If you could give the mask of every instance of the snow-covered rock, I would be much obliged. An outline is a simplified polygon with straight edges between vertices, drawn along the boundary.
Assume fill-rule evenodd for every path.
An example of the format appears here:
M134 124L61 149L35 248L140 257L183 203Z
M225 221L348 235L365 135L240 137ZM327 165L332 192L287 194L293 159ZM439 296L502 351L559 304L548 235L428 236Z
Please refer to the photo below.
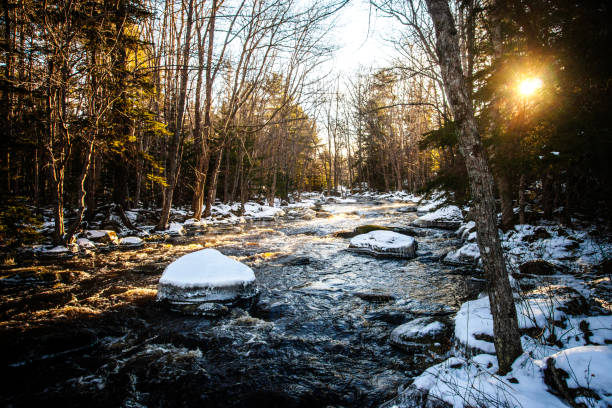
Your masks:
M170 223L167 230L163 231L163 232L173 236L180 236L185 234L185 231L182 224L177 222L173 222L171 223Z
M447 325L431 317L421 317L396 327L392 332L390 336L390 344L408 351L414 351L415 348L422 348L426 347L437 352L441 352L450 346L450 334Z
M463 224L457 229L456 234L459 237L464 241L468 240L468 238L470 234L475 232L476 230L476 224L474 221L470 221L464 224Z
M459 207L450 205L443 207L433 212L423 215L414 221L414 225L425 228L437 228L455 230L459 228L463 219L462 213Z
M188 218L182 225L186 228L190 228L194 229L206 227L207 225L206 221L202 219L198 220L197 220L193 218Z
M250 305L258 293L255 283L255 276L252 270L246 265L224 255L214 249L209 248L188 254L168 265L159 281L157 299L167 301L171 304L174 309L187 313L207 315L216 310L223 309L210 304L213 303L225 305L244 304Z
M90 240L86 238L79 238L76 240L76 244L82 249L92 249L96 247L96 245Z
M127 248L138 248L144 246L144 242L141 238L137 237L124 237L126 238L121 238L119 241L119 246Z
M445 257L443 261L448 264L455 265L476 265L480 259L480 253L478 245L475 243L468 243L454 251L449 252Z
M95 242L103 243L107 244L112 243L116 243L118 239L116 231L111 230L86 230L85 233L85 238Z
M573 406L606 407L612 406L612 377L609 372L612 365L612 345L596 346L591 345L566 349L554 354L546 359L545 378L547 384Z
M358 251L379 256L389 256L405 258L413 258L416 256L417 244L416 240L412 237L391 231L381 230L376 230L368 233L355 236L350 241L349 248Z
M422 215L432 211L437 208L441 206L446 202L446 198L444 196L441 192L437 192L432 195L430 199L425 200L423 199L419 202L419 206L417 208L417 214Z

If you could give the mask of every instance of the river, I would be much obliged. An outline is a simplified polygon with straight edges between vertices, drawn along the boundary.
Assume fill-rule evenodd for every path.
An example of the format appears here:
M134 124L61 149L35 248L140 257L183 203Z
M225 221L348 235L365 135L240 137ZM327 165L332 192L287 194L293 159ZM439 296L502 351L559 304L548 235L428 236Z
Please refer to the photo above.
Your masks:
M285 218L239 226L219 227L163 242L151 242L141 249L101 252L60 261L27 260L12 268L4 267L0 289L2 325L0 332L5 378L1 388L5 405L26 406L43 403L96 406L315 407L372 407L389 399L416 374L442 357L429 352L411 353L390 346L389 335L396 326L420 316L449 316L466 299L482 289L481 284L459 269L439 263L439 258L458 242L451 232L439 230L418 230L418 258L411 260L375 258L347 250L348 239L335 237L333 233L366 224L407 228L416 215L412 212L403 212L410 203L326 204L319 209L324 216L309 220ZM155 286L165 266L179 256L202 247L213 247L253 267L260 292L259 304L250 311L236 309L224 317L213 319L180 315L170 311L155 301Z

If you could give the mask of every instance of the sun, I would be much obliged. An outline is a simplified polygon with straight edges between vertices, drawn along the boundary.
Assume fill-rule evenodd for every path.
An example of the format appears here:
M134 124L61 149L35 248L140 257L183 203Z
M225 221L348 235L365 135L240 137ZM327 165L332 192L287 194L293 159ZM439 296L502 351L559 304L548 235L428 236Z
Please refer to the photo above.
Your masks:
M537 78L529 78L524 80L519 83L518 89L520 94L524 96L529 96L533 94L542 87L543 83L541 79L536 77Z

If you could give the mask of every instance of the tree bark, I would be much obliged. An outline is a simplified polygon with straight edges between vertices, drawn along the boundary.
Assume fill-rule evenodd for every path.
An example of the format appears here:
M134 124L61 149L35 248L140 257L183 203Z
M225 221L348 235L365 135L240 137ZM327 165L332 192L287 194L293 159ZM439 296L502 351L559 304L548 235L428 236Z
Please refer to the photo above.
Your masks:
M72 238L80 226L83 220L83 216L85 209L86 186L85 186L87 175L88 174L93 153L96 136L94 136L89 142L88 150L86 151L83 165L78 184L79 188L78 193L78 206L77 215L75 219L69 227L66 233L65 240L66 242L70 242Z
M436 38L436 48L443 80L444 88L458 128L460 149L465 159L473 202L478 233L478 242L488 283L489 298L494 327L494 342L499 365L499 372L503 374L509 371L514 360L522 353L516 311L496 224L496 216L492 177L483 148L461 65L457 32L447 0L426 0L427 7L435 28Z

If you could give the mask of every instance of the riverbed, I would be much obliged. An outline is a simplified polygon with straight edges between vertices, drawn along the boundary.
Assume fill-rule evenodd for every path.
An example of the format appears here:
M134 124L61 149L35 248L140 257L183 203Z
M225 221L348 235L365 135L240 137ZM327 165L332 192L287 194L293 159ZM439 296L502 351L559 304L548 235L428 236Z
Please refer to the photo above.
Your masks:
M212 226L185 236L149 243L141 249L102 251L62 260L30 259L2 270L0 293L2 363L7 379L1 386L4 405L25 406L43 403L97 406L316 407L320 406L375 407L395 396L398 390L426 367L445 357L431 352L410 352L390 346L389 335L395 327L419 316L451 316L464 301L482 290L482 281L471 277L469 271L442 264L439 260L459 243L452 232L433 229L409 229L417 214L405 210L413 204L386 202L323 205L314 220L285 217L272 221L225 226ZM176 314L155 301L156 285L165 266L181 255L210 246L253 267L261 296L253 310L234 309L229 315L213 319ZM413 232L418 243L417 257L411 260L377 258L349 251L348 240L334 234L370 223Z

